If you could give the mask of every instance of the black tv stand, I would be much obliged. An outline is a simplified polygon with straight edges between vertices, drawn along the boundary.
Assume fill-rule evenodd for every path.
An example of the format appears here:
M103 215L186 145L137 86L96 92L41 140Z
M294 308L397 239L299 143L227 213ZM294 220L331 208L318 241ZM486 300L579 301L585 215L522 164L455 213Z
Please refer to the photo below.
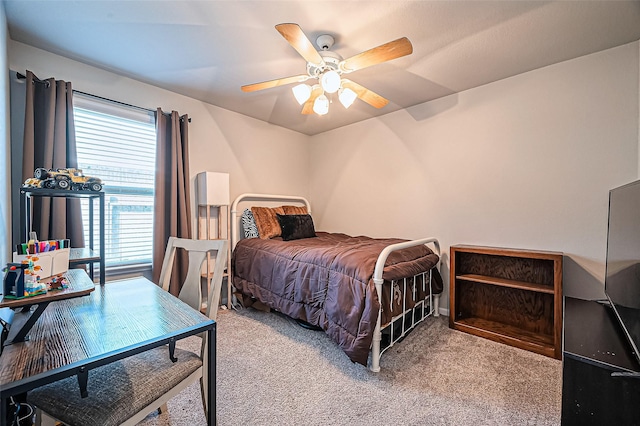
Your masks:
M566 297L565 302L563 364L562 425L602 425L615 424L640 426L640 364L635 357L611 308L606 304Z

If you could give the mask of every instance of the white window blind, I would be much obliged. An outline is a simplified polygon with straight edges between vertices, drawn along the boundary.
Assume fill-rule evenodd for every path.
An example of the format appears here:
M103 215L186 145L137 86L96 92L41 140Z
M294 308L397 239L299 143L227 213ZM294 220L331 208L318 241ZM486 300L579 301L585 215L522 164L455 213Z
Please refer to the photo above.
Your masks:
M107 269L117 267L152 263L152 251L154 178L156 145L155 120L152 112L85 95L74 93L74 114L79 167L85 175L98 177L103 180L103 189L105 193L105 260ZM88 200L82 199L83 218L86 242L89 238L88 232ZM99 241L97 214L96 218L94 241Z

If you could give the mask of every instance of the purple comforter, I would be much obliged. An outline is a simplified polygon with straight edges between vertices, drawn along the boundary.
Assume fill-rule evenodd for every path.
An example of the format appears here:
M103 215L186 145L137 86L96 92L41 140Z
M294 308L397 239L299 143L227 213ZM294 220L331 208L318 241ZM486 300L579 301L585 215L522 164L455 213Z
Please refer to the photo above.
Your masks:
M365 236L351 237L344 234L317 232L317 237L290 241L255 239L244 239L238 242L233 255L232 266L234 287L245 295L256 299L273 309L322 328L344 351L352 361L366 365L380 304L372 278L377 258L385 246L405 240L395 239L373 239ZM427 247L423 245L394 252L388 257L383 274L385 281L408 277L430 269L437 265L439 258ZM442 292L441 280L440 289L435 288L434 293Z

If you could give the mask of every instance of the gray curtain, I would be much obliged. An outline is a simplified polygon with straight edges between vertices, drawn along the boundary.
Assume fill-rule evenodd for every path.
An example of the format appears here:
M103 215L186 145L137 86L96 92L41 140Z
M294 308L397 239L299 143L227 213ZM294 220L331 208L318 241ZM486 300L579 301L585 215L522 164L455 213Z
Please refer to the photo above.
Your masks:
M175 111L165 115L159 107L155 113L157 142L154 211L153 262L153 282L158 282L167 243L170 236L181 238L191 238L191 218L189 185L188 122L188 115L181 116ZM180 250L176 255L176 263L173 269L169 291L177 296L186 276L188 261L187 254Z
M71 83L53 79L40 80L30 71L26 71L26 99L23 150L22 180L33 177L35 168L55 169L60 168L77 168L77 157ZM36 231L40 240L70 238L72 247L84 247L84 243L80 199L34 197L32 229Z

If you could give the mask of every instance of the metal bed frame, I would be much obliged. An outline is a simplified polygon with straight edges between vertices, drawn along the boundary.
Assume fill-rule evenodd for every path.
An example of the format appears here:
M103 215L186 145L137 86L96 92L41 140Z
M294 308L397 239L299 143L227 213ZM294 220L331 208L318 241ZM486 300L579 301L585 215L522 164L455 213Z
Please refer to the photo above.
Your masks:
M402 280L403 295L407 293L407 286L412 278L415 284L420 276L422 283L424 293L428 285L428 298L420 300L415 300L417 295L416 286L413 284L413 300L416 304L411 308L407 308L406 297L403 297L403 307L402 312L394 316L389 323L385 325L381 324L382 304L379 312L373 337L371 352L370 370L374 372L380 372L380 358L382 354L405 336L411 330L426 318L432 315L435 317L439 317L439 302L440 294L433 295L431 286L432 270L414 276L391 282L391 292ZM246 193L238 196L231 205L231 246L232 252L241 237L240 233L242 228L238 216L238 205L242 202L255 201L264 203L289 202L300 203L305 205L311 215L311 205L305 197L267 194ZM382 291L384 281L382 277L384 266L389 255L395 251L414 246L431 244L433 252L440 257L440 248L439 241L435 238L426 238L389 245L383 249L378 258L374 269L373 280L380 300L382 300ZM389 334L389 340L383 347L381 343L383 332ZM440 261L436 267L440 270ZM390 303L393 303L393 297L390 297ZM230 280L234 274L229 274ZM428 305L424 302L428 301Z

